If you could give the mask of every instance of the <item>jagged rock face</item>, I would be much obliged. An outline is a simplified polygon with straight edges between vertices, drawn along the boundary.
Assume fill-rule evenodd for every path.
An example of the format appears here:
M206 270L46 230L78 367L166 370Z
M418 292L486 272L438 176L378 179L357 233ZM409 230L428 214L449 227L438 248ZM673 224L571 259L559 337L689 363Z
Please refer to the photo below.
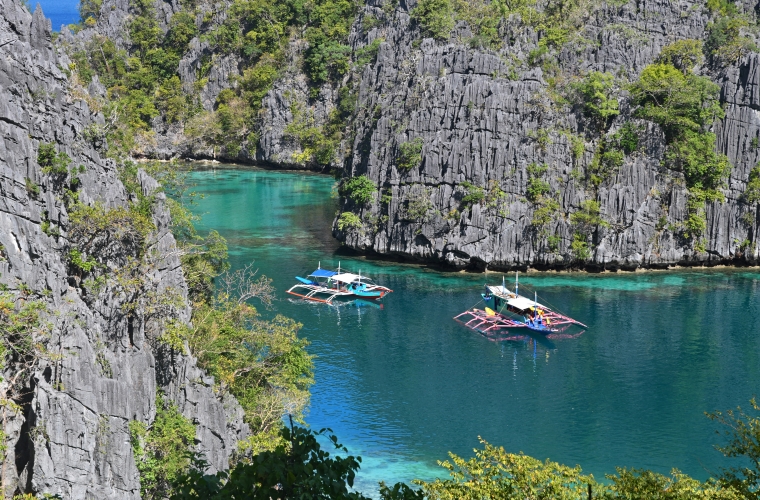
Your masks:
M70 62L52 47L50 23L39 9L31 16L18 0L0 0L0 143L0 243L3 249L0 265L0 282L12 291L28 286L31 294L45 298L51 313L47 320L53 325L49 349L60 356L34 374L23 417L7 423L9 451L2 470L5 493L26 492L57 494L64 498L139 498L140 483L131 448L128 427L131 419L151 423L155 415L156 388L161 388L197 426L197 448L217 470L225 467L238 439L247 434L240 407L233 401L221 401L212 390L213 380L205 375L190 358L157 350L149 340L157 333L138 315L127 315L121 307L123 298L105 293L93 299L71 281L67 256L71 245L67 237L68 213L49 176L43 173L36 159L40 143L51 143L87 169L81 176L80 201L89 204L98 201L109 207L124 206L129 200L112 161L103 158L82 136L85 127L104 118L90 111L86 102L75 98L64 70ZM156 262L149 278L159 293L170 288L186 296L186 287L169 226L169 215L159 193L154 214L155 232L150 238L151 251L155 250ZM156 182L142 173L139 179L145 193L156 190ZM59 236L42 232L43 216L60 232ZM41 188L38 196L27 190L27 178ZM176 319L187 322L190 310L180 311Z
M583 179L583 172L592 162L600 139L579 107L557 106L550 97L549 77L539 68L527 65L528 54L538 46L538 35L514 17L505 22L504 46L497 51L470 48L470 27L460 21L447 44L421 38L409 14L417 2L402 1L390 10L388 1L369 0L356 18L349 42L354 52L382 38L376 61L336 85L351 85L358 96L357 111L347 122L341 151L348 150L342 166L347 177L367 175L379 189L373 202L363 207L343 199L343 209L358 214L363 222L359 230L333 231L337 238L356 250L464 267L497 269L578 266L569 254L574 230L569 217L586 200L596 200L609 227L599 227L593 233L590 260L579 265L607 269L729 263L757 263L760 255L756 234L758 214L740 200L759 152L750 142L760 131L757 109L757 53L710 77L720 84L727 117L715 125L719 151L727 155L733 166L723 202L710 203L707 208L706 251L697 251L693 242L677 229L687 216L688 193L682 173L664 168L665 140L660 128L650 123L633 120L630 99L622 91L621 112L607 132L613 133L629 120L640 126L640 148L608 179L596 188ZM653 0L589 8L581 31L590 43L567 46L557 55L560 74L568 78L590 71L606 71L634 81L645 66L653 62L665 45L679 39L705 39L710 17L703 2ZM179 125L168 126L156 118L156 142L142 153L163 159L178 156L243 161L282 167L306 166L297 160L303 147L287 133L295 107L309 115L316 127L326 123L337 102L337 88L325 84L315 99L301 65L305 42L297 37L291 38L286 65L262 103L257 129L259 140L255 155L244 149L232 158L223 151L194 149ZM245 65L236 55L216 55L207 43L196 37L178 66L185 91L192 92L204 59L213 61L200 97L204 109L211 110L220 91L233 86ZM550 167L544 177L561 207L551 223L540 231L532 223L537 206L525 197L531 163ZM129 0L106 0L97 27L77 35L83 41L97 31L122 43L129 14ZM506 194L497 203L462 204L464 181L482 188L497 187ZM401 144L422 140L422 164L408 171L397 167ZM199 2L198 17L214 12L208 31L223 22L231 0L214 1ZM175 0L155 2L163 27L180 6ZM574 159L568 132L585 138L585 151ZM424 217L410 217L409 203L429 206ZM381 20L379 26L365 31L362 20L369 15ZM750 1L742 3L745 12L756 8ZM550 246L546 234L555 237Z
M160 116L152 122L156 142L142 145L137 153L146 157L161 159L181 158L210 159L264 164L277 167L306 168L305 162L294 160L295 155L304 151L301 145L287 134L285 128L295 119L291 111L293 104L310 115L317 126L324 124L337 101L336 89L327 83L321 87L318 99L311 99L308 80L301 70L302 55L308 44L296 34L290 40L287 52L287 61L273 87L263 100L258 129L259 140L257 146L231 154L223 148L212 148L197 144L187 138L182 124L168 124ZM247 66L238 53L218 53L200 34L190 41L188 49L182 56L177 70L184 92L197 95L202 108L208 111L215 110L217 97L222 90L234 88ZM80 48L95 37L110 38L120 49L130 48L128 27L135 14L129 0L104 0L96 24L85 28L74 36L65 26L61 33L62 42ZM203 0L196 3L196 24L203 27L203 33L209 33L224 23L233 0ZM180 0L158 0L153 3L160 26L165 33L172 15L182 9ZM205 63L208 72L200 75ZM204 83L197 89L201 75Z
M750 209L740 202L750 171L758 159L758 150L750 148L750 141L760 131L760 117L757 113L758 55L754 53L718 76L727 117L716 126L719 151L727 154L733 166L724 203L710 203L707 209L706 252L696 252L692 242L667 229L685 220L687 195L682 174L662 167L666 140L658 126L640 120L642 145L613 176L595 189L572 175L573 168L589 166L598 140L587 134L584 154L574 161L566 131L585 135L589 125L578 107L566 112L549 98L549 86L540 68L525 69L510 78L510 60L524 60L537 41L528 29L517 32L499 53L472 49L460 43L438 43L426 38L416 50L413 45L415 30L406 11L397 10L392 22L363 36L356 30L352 42L361 45L383 37L376 63L362 73L352 157L347 164L351 176L365 175L393 199L384 204L379 194L365 207L344 199L344 208L364 218L360 230L339 231L336 224L333 235L358 250L467 267L495 269L567 267L573 229L568 217L586 199L599 201L602 216L611 226L595 230L589 267L613 269L666 266L677 264L758 263L757 235L740 217ZM564 49L559 56L560 69L570 76L594 69L634 78L655 59L664 45L683 38L705 39L708 19L703 3L662 1L632 2L620 7L604 7L586 20L586 35L596 43L576 50ZM560 237L557 248L552 250L531 224L537 206L526 199L529 164L548 164L546 179L560 205L559 216L548 226L548 234ZM446 216L463 205L461 184L466 181L484 188L495 185L506 193L499 211L480 202L451 217ZM397 167L400 145L418 138L424 143L421 165L408 171ZM620 114L612 124L610 134L631 118L630 102L623 93ZM426 217L409 220L409 202L430 204ZM364 12L382 17L381 10L367 5ZM745 239L752 242L748 249L739 250Z

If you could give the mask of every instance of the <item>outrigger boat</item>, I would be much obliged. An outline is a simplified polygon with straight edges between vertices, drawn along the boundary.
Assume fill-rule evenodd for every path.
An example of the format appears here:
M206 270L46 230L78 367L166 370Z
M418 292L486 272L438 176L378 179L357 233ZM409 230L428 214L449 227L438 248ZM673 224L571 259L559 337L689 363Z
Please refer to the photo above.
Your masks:
M337 271L322 269L320 263L319 268L305 278L296 276L299 283L290 288L287 293L308 300L330 304L337 298L359 297L366 299L379 299L392 292L389 288L376 284L366 276L342 271L339 266Z
M537 293L533 299L519 295L518 290L519 285L516 273L515 288L514 293L505 286L504 279L501 286L485 286L485 291L481 295L486 305L484 309L473 308L457 315L454 319L469 328L487 336L494 336L503 333L505 329L516 328L523 328L546 335L562 332L573 324L586 330L587 325L564 315L543 304L537 302ZM504 314L505 310L513 316Z

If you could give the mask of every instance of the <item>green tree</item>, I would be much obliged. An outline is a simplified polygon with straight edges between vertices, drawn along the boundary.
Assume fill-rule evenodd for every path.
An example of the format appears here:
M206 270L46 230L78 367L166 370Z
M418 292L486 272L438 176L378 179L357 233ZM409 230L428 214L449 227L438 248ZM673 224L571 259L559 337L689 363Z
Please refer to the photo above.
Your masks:
M646 67L642 72L639 80L629 88L635 103L639 107L634 114L639 117L659 124L665 132L668 142L679 139L685 131L700 132L715 120L723 118L724 114L719 102L719 87L707 78L690 74L686 75L671 64L663 63L656 63Z
M709 31L704 46L704 51L712 63L721 66L726 66L734 62L747 52L759 50L750 37L741 34L743 30L749 28L750 23L746 17L733 15L719 17L707 27ZM730 5L729 1L725 3Z
M283 415L288 412L299 417L308 402L309 394L308 390L313 381L313 361L305 349L309 342L297 336L301 325L290 319L279 315L266 322L248 302L256 297L267 306L274 297L270 279L259 275L250 266L221 276L216 279L216 292L211 301L194 304L192 327L176 327L185 330L173 332L179 340L186 339L191 352L197 359L199 365L215 378L219 394L229 393L237 399L245 413L244 418L254 434L251 447L270 448L276 441Z
M669 62L661 62L645 67L639 80L630 87L634 101L639 107L635 112L636 116L652 121L660 125L665 133L668 145L665 156L669 167L683 171L689 191L688 214L683 226L685 235L692 238L697 251L705 251L705 241L701 238L706 230L705 201L723 200L723 195L717 190L723 185L725 177L730 173L731 166L726 156L715 151L715 135L707 130L714 121L725 116L718 100L719 87L707 78L679 70Z
M465 181L459 184L464 189L465 193L462 199L462 203L464 207L470 207L474 205L479 204L484 201L486 197L486 193L484 188L475 185L469 182Z
M570 222L580 231L584 234L587 234L599 226L604 227L608 227L609 223L604 220L601 216L599 203L594 200L584 200L580 205L580 209L570 215Z
M731 166L726 156L715 152L716 135L710 132L704 133L687 130L682 135L680 139L671 144L665 156L671 165L684 172L687 185L690 189L702 190L713 193L724 184L724 180L730 172Z
M591 257L591 252L588 243L588 236L579 232L574 234L570 246L570 251L572 256L576 261L583 262L589 260Z
M361 175L345 180L339 189L339 193L343 196L348 198L361 205L367 204L373 199L377 189L374 182L365 175Z
M751 499L760 499L760 407L754 397L750 401L751 412L744 411L740 406L735 410L729 410L725 412L716 412L707 414L708 418L726 426L725 434L728 444L717 448L726 456L732 458L743 458L743 465L724 469L719 477L720 483L726 487L740 492L742 498Z
M550 192L551 188L549 182L543 179L543 177L548 170L548 166L544 164L542 165L531 163L526 169L528 176L526 191L526 196L528 200L534 203L538 203L544 196Z
M451 4L449 0L420 0L417 5L411 12L411 17L420 24L424 35L439 40L447 40L451 31L454 26L454 17Z
M182 88L181 82L178 76L174 75L162 83L156 92L155 98L158 109L162 111L167 122L172 123L183 121L187 111L188 103Z
M169 28L165 36L164 44L173 51L180 54L186 50L190 41L198 34L198 29L195 23L194 15L187 11L183 10L173 15L169 23Z
M360 493L350 491L362 459L351 456L332 456L321 448L317 438L324 435L332 442L338 452L347 453L346 448L339 444L337 438L327 429L316 432L295 426L291 428L282 426L280 430L280 444L271 451L265 451L253 457L249 463L243 463L235 467L229 474L222 472L213 476L203 475L202 471L196 470L180 478L176 484L176 493L171 496L172 500L206 499L211 500L236 499L264 500L277 499L369 500Z
M584 497L589 484L597 485L592 476L582 475L580 466L572 468L549 461L543 462L525 455L508 453L501 447L494 446L479 438L484 449L474 449L475 456L468 461L450 452L451 461L442 462L441 466L449 471L451 479L438 479L433 482L413 481L424 490L425 496L431 500L468 500L495 499L559 499L575 500Z
M532 226L537 229L543 234L548 226L554 219L560 208L559 204L555 199L547 197L543 197L537 202L537 207L532 218L531 223Z
M156 417L150 426L138 421L129 422L130 437L135 463L140 474L141 498L146 499L162 499L171 495L175 489L173 485L180 476L189 472L196 433L194 425L180 413L175 404L168 402L159 391L156 395Z
M576 84L576 88L580 95L583 103L584 113L595 121L600 129L605 129L611 118L619 114L619 103L614 91L614 76L609 73L604 73L595 71L588 74L580 83Z
M51 327L45 321L47 308L43 300L33 299L24 292L17 294L9 292L0 292L0 412L2 412L2 427L0 427L0 478L3 482L1 491L7 492L5 480L11 475L6 473L6 467L15 467L14 456L6 457L5 452L7 448L5 432L11 417L19 417L23 412L21 396L27 393L29 381L33 373L49 360L55 358L46 347Z
M664 47L657 59L658 63L670 64L686 74L691 74L696 66L700 66L704 62L703 49L703 44L700 40L688 39L679 40Z
M142 15L136 16L129 24L128 29L132 45L136 47L140 54L145 55L149 49L154 48L160 45L161 37L162 33L154 14L153 10L151 7L147 12Z
M627 500L637 500L641 499L654 500L737 500L741 498L735 490L728 488L724 488L711 479L703 483L684 474L673 468L670 477L647 470L617 468L617 474L605 476L613 482L607 491L603 491L597 498Z
M418 137L411 141L402 143L399 146L399 153L396 160L398 168L404 170L410 170L419 166L422 159L423 139Z
M344 212L340 214L337 222L337 226L340 231L346 231L350 229L357 229L362 227L362 223L361 218L357 215L351 212Z
M91 18L97 20L100 14L100 11L102 6L103 0L81 0L79 4L79 11L80 17L84 22Z
M746 189L743 195L744 201L749 204L754 204L760 202L760 163L751 170L749 175Z
M71 158L64 152L57 152L55 144L51 143L40 143L38 150L37 162L42 168L42 172L59 178L68 175L68 168L71 162Z

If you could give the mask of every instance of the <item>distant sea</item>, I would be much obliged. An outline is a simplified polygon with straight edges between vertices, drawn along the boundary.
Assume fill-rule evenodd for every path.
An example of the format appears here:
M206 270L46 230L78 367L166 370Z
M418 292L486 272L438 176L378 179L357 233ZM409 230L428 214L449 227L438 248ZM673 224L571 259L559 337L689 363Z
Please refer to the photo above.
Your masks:
M61 25L66 25L79 22L79 14L78 10L79 0L31 0L30 3L34 9L39 2L46 17L50 18L52 22L52 27L54 31L60 31Z

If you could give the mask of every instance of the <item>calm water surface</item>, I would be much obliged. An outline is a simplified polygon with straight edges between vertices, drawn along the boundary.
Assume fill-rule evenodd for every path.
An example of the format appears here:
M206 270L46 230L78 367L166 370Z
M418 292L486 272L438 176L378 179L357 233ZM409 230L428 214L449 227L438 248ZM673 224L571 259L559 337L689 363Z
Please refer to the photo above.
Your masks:
M278 292L276 311L303 322L302 334L311 341L310 352L316 355L316 378L307 422L314 428L331 427L352 453L364 457L358 488L369 493L381 479L391 482L443 475L435 460L445 459L449 450L468 457L480 437L509 450L581 467L598 478L620 466L649 468L666 473L674 466L702 480L728 462L712 447L721 440L704 412L746 405L760 383L760 272L752 270L660 272L616 275L538 274L521 276L521 290L535 289L550 303L591 327L580 338L536 341L530 338L495 343L457 324L451 317L476 304L486 275L439 272L416 266L373 261L342 255L329 230L337 205L331 194L333 179L312 174L245 169L218 168L192 174L204 196L195 210L203 214L202 229L217 229L228 239L234 268L253 261L260 271L273 279ZM320 260L326 268L343 267L371 275L395 291L382 301L383 308L347 306L339 308L290 301L285 291L294 283L294 276L311 272ZM501 282L501 274L488 274L488 281Z

